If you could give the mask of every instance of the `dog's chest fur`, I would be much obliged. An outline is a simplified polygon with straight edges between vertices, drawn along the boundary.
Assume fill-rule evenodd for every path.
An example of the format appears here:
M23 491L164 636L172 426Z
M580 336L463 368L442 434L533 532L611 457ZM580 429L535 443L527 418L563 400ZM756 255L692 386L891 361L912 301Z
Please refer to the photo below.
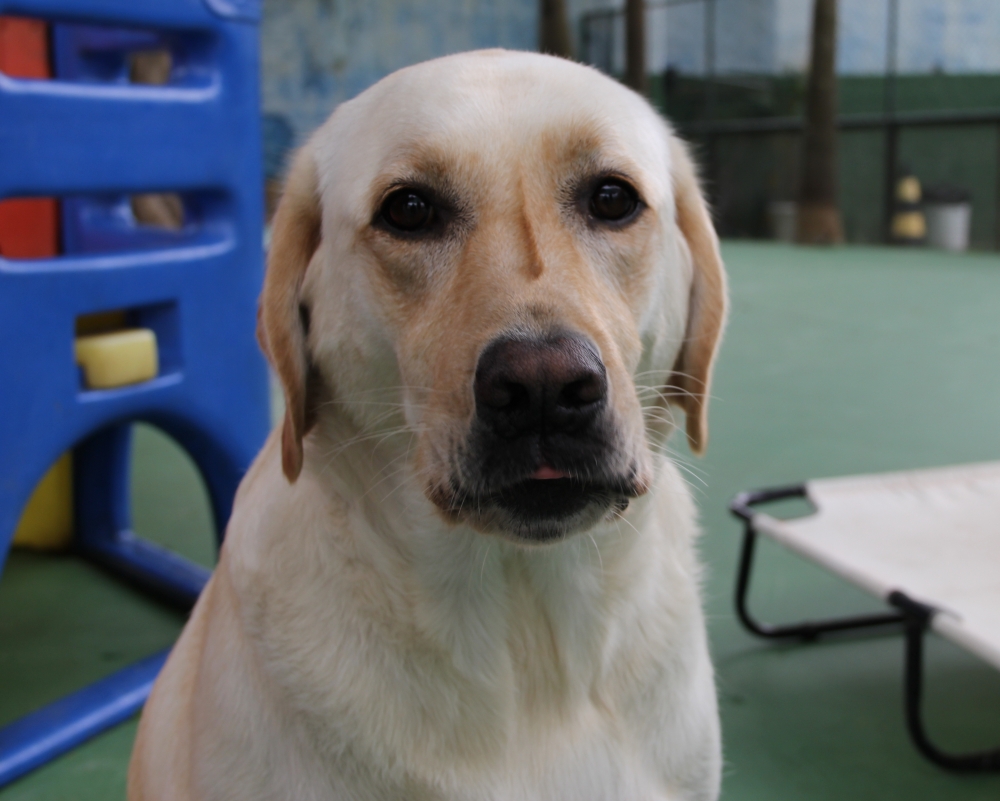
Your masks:
M422 531L413 509L405 519L417 524L404 538L370 530L373 518L363 503L304 503L295 494L319 491L305 481L289 496L287 509L309 507L342 518L340 526L324 526L323 515L301 522L294 548L283 547L273 533L289 530L274 518L247 529L244 536L267 532L272 542L244 543L239 552L248 556L231 566L238 595L267 600L244 608L246 628L256 640L267 671L263 683L269 706L293 711L280 716L296 758L259 760L269 767L259 780L269 786L283 769L295 770L306 797L324 798L334 789L352 798L505 799L534 798L652 799L673 797L661 777L679 775L673 761L690 763L692 755L657 753L663 742L677 742L662 731L712 694L690 685L701 669L691 659L702 652L689 504L675 469L663 463L659 491L638 503L630 516L553 548L526 551L433 525ZM254 570L254 553L271 565L265 576ZM271 504L265 516L280 515L283 504ZM675 528L668 538L657 533L661 525ZM672 495L669 505L657 499L663 492ZM403 491L395 502L412 505ZM302 750L312 757L304 767Z

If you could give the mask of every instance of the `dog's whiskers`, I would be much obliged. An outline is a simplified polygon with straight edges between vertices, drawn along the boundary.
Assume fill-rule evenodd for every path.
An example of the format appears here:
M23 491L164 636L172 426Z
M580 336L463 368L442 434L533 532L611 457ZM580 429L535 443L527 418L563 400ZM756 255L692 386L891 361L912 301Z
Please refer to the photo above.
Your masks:
M588 537L593 544L595 550L597 554L600 570L603 575L604 572L603 560L601 554L600 549L597 542L592 533L588 531L587 534Z

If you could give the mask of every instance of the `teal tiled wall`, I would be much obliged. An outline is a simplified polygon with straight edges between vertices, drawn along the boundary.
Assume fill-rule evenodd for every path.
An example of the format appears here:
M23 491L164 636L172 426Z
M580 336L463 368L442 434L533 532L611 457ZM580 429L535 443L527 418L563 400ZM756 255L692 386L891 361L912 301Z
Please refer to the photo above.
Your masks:
M504 0L498 3L485 0L265 0L262 27L262 100L265 114L286 119L299 142L324 120L337 104L354 96L384 76L404 66L454 52L489 47L534 50L537 44L537 0Z

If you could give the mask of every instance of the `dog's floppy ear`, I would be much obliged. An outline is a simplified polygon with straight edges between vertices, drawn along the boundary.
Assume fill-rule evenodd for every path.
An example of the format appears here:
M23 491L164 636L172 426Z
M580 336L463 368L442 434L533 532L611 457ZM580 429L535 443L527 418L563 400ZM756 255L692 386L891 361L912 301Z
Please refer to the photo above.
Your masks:
M286 403L282 434L282 469L288 480L293 483L301 472L303 460L302 439L312 424L308 385L310 369L306 338L309 321L308 310L301 302L301 288L308 264L319 246L321 234L321 212L314 158L307 145L296 154L289 172L281 199L274 217L264 285L258 309L257 335L259 343L282 382Z
M713 364L724 325L727 308L726 277L716 236L708 208L703 198L693 162L684 144L675 137L671 137L671 154L677 225L691 253L693 272L685 339L675 364L665 393L670 401L684 409L686 417L686 431L690 446L695 453L703 453L708 441L707 410Z

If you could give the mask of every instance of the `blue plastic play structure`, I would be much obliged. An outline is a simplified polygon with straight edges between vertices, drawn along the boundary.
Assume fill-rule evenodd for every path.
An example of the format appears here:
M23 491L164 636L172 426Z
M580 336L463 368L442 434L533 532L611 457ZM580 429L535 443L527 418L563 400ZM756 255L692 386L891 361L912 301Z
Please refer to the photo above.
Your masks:
M256 301L262 278L262 196L257 27L260 0L0 0L0 14L44 19L52 24L56 74L53 80L21 80L0 75L0 198L45 196L61 198L63 253L54 259L0 260L0 570L24 504L48 467L70 447L74 455L75 548L79 554L162 599L188 608L208 578L207 571L131 533L128 494L130 422L147 421L171 435L193 457L207 485L220 538L228 518L237 485L265 438L269 423L266 367L254 339ZM166 653L151 657L0 729L0 787L140 709ZM159 345L159 374L151 380L115 389L88 390L74 361L74 326L78 316L123 310L130 325L153 329ZM179 231L137 224L127 199L134 193L177 193L184 203L184 221ZM172 66L165 86L129 84L129 53L168 49Z

